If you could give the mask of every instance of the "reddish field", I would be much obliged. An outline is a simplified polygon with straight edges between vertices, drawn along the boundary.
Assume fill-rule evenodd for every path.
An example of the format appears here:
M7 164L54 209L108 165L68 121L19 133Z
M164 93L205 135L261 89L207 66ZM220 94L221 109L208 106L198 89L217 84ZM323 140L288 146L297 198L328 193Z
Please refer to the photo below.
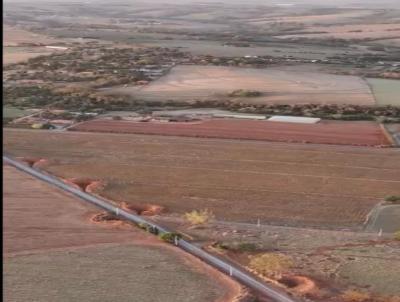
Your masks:
M143 134L150 134L180 136L214 138L241 139L287 142L295 142L325 144L354 145L367 146L390 145L390 143L378 125L372 122L348 122L326 121L316 124L301 124L248 120L222 119L205 120L198 123L150 123L126 121L102 120L95 120L83 123L69 129L73 131L105 132Z

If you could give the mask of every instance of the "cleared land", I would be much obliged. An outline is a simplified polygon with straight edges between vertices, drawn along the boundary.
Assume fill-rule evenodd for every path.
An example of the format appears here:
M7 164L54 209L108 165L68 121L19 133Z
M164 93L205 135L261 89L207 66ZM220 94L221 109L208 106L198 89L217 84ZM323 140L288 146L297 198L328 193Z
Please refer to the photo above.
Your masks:
M371 86L371 89L375 96L378 105L389 105L400 106L400 81L396 80L380 79L367 79L368 84Z
M79 124L68 130L100 132L151 134L181 136L215 138L246 139L270 141L293 142L300 142L328 144L372 146L383 145L390 145L390 143L383 133L378 124L371 122L341 122L327 121L316 124L299 124L279 122L227 119L212 119L199 122L190 122L186 123L182 122L142 122L126 121L104 120L95 120Z
M163 205L168 212L181 214L191 210L208 208L213 211L219 220L254 222L259 218L264 223L271 223L328 227L360 227L369 211L387 195L399 195L400 181L400 152L395 149L387 149L272 143L263 142L151 136L122 134L35 131L5 129L4 134L4 149L16 156L35 157L49 159L48 165L43 167L52 173L66 178L77 177L86 177L103 181L106 185L101 194L116 201L125 201L133 205L150 204Z
M237 101L254 104L277 103L289 104L294 103L343 104L352 104L373 105L375 101L368 86L364 80L358 77L336 75L307 71L307 68L299 68L291 70L277 68L259 69L212 66L177 66L172 69L169 74L145 86L137 87L115 88L108 92L127 94L141 100L162 101L170 100L187 101L206 98L226 96L226 94L238 89L256 90L262 92L264 96L247 98L236 98Z
M40 34L35 33L22 29L16 27L8 26L4 26L3 33L4 31L4 46L18 46L22 43L39 44L49 44L59 42L59 40Z
M238 286L198 261L127 224L119 223L108 225L95 225L89 220L96 210L69 196L6 165L3 169L4 177L4 276L4 296L6 301L96 301L100 299L106 301L217 301L228 300L238 292Z
M31 58L38 57L36 56L48 55L54 52L43 47L17 47L11 46L13 47L3 47L3 64L9 64L18 63L26 61Z
M50 45L61 41L50 37L49 37L24 30L19 28L8 26L4 26L3 32L4 34L3 42L4 40L3 51L3 64L19 63L38 56L44 55L48 55L54 52L54 51L39 45Z

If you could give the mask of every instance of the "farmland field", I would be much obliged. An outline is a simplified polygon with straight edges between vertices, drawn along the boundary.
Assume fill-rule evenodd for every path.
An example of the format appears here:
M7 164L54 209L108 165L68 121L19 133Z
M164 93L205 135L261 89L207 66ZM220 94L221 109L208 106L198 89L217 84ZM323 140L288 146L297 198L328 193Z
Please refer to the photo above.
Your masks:
M58 40L38 34L14 27L6 26L4 28L3 62L3 64L19 63L38 56L44 55L48 55L54 52L54 51L47 49L43 46L34 46L39 45L55 43L60 42Z
M265 94L259 97L243 98L237 98L238 101L254 104L281 103L289 104L296 103L345 104L374 105L374 99L368 86L364 80L358 77L326 74L321 72L307 71L307 69L296 68L292 70L276 68L259 69L212 66L177 66L172 69L169 74L143 87L137 87L115 88L109 92L127 94L142 100L157 101L175 100L182 101L189 101L193 99L227 96L226 94L238 89L256 90Z
M389 105L400 106L400 80L378 79L367 79L368 82L375 96L378 105Z
M170 214L181 214L194 209L210 208L219 220L250 222L260 219L264 223L270 223L327 227L360 227L369 211L387 195L399 195L400 173L400 153L395 149L387 149L291 144L244 141L117 134L65 132L58 133L45 131L17 130L6 129L4 135L5 150L16 156L44 158L50 161L43 168L63 178L86 177L103 181L106 185L101 194L116 201L125 201L133 205L152 204L164 206Z
M78 124L68 130L81 131L127 133L169 135L195 137L221 138L240 139L249 139L269 141L294 142L302 142L326 144L357 145L369 146L386 145L390 145L390 143L383 133L378 124L371 122L346 122L326 121L316 124L299 124L276 122L229 119L216 119L185 123L139 122L126 121L104 120L100 119Z
M197 260L169 246L126 223L116 222L112 224L97 225L89 220L97 210L66 194L9 166L3 166L4 178L4 268L5 300L10 302L27 301L59 302L64 301L100 301L125 301L187 301L198 302L221 301L239 293L237 285ZM216 283L207 277L211 274Z
M28 114L30 112L27 110L23 110L15 107L9 106L3 106L3 117L6 118L15 118L24 116Z

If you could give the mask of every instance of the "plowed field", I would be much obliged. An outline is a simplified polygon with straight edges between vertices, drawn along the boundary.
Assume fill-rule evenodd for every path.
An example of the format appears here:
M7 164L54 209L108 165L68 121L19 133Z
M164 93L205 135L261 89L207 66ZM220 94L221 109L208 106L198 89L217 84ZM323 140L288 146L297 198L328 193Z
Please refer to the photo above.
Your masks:
M215 119L192 123L168 123L120 121L110 120L95 120L79 124L69 130L83 131L125 133L151 134L196 137L215 138L246 139L270 141L291 142L302 142L324 144L357 145L364 146L390 145L378 124L371 122L339 122L333 121L314 124L300 124L262 121L229 119Z
M117 201L124 201L133 205L150 204L165 206L167 213L182 214L190 210L208 208L213 211L217 219L244 222L256 222L258 218L264 223L269 223L329 227L360 227L371 209L387 195L400 195L400 153L398 149L277 143L265 142L121 134L11 130L4 131L4 149L16 156L45 158L49 161L42 168L65 178L85 177L103 181L106 185L101 194Z

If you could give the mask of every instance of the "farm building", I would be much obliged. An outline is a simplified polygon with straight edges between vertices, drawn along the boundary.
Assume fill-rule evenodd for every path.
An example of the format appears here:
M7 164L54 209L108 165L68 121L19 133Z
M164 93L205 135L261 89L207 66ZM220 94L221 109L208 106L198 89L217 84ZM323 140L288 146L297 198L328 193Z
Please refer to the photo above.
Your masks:
M276 115L269 118L268 121L279 122L294 123L311 124L315 124L321 121L321 119L319 118L302 117L294 116L280 116Z

